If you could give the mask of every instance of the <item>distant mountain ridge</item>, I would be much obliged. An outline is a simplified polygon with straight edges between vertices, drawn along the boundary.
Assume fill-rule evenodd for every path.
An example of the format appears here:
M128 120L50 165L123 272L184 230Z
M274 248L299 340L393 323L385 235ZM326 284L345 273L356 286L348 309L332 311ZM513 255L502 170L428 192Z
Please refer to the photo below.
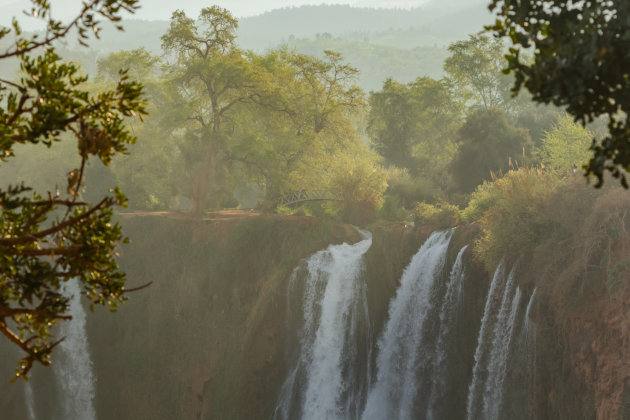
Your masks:
M425 45L447 45L455 40L464 38L469 34L480 30L492 20L484 2L473 1L448 3L450 7L445 7L436 2L430 3L423 7L408 9L388 9L360 8L343 5L304 6L279 9L256 16L241 19L239 23L239 43L246 48L257 50L272 48L292 37L299 38L312 38L319 34L327 34L344 39L354 39L358 37L367 37L371 42L378 43L378 38L390 38L386 45L409 48ZM410 31L418 38L418 43L408 40L392 41L391 33ZM458 3L461 7L452 7Z
M450 43L467 38L470 34L478 32L492 19L486 7L486 0L450 0L445 1L431 1L421 7L409 9L394 9L357 7L345 5L323 5L280 8L260 15L240 19L237 42L241 48L261 53L266 50L286 45L302 53L319 56L326 48L340 52L346 61L360 70L358 84L367 91L380 89L385 78L390 77L401 82L408 82L420 76L442 77L442 63L447 54L446 48ZM136 49L142 47L157 55L161 54L161 36L168 30L169 22L165 20L152 21L134 19L122 21L124 32L116 31L111 24L104 24L100 40L90 42L90 49L80 48L75 40L64 45L63 57L81 62L85 71L89 74L95 73L97 59L115 51ZM3 61L0 65L0 75L11 77L17 69L17 63Z
M261 52L270 48L275 48L293 38L314 38L318 35L330 35L334 38L366 41L371 43L411 49L420 46L445 46L482 29L483 25L489 23L491 19L484 2L477 0L459 1L455 0L446 7L437 2L428 3L425 7L409 9L389 9L361 8L344 5L327 5L292 7L278 9L256 16L239 19L238 40L240 47ZM125 32L119 32L107 27L103 32L103 42L93 43L103 52L137 48L143 46L154 53L161 53L160 36L168 29L168 21L132 20L124 20Z

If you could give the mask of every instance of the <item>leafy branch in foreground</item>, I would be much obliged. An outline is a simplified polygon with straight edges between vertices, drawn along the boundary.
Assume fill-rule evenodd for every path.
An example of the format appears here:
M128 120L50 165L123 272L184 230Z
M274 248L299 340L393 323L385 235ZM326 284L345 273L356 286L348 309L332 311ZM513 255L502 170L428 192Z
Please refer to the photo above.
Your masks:
M593 139L591 149L593 153L588 164L584 166L587 175L595 175L598 180L596 187L600 187L604 180L604 174L607 170L627 188L628 184L624 172L630 171L630 121L627 116L630 111L630 78L628 72L630 57L627 53L630 49L630 3L626 0L596 0L587 2L570 0L491 0L489 8L497 17L496 22L487 28L497 36L507 38L511 44L507 57L508 67L506 71L513 72L515 76L514 93L524 87L531 93L533 101L562 107L584 126L602 115L608 119L608 134L601 140ZM533 60L526 58L528 50L534 52Z
M94 205L81 199L86 165L91 155L108 165L115 154L127 152L126 146L136 141L126 128L125 120L135 116L142 118L146 111L142 85L129 79L123 70L115 88L92 94L86 87L87 79L75 64L65 62L56 54L53 42L67 36L71 30L77 31L79 43L85 45L92 33L98 37L101 18L118 23L122 11L133 12L137 7L138 0L95 0L84 2L80 13L68 24L50 18L51 4L45 0L32 0L31 14L46 22L46 34L23 37L18 23L14 18L12 28L0 28L0 40L13 32L16 40L4 51L0 52L0 60L12 57L20 61L20 72L16 80L0 80L0 163L14 157L16 144L41 144L51 147L63 137L72 136L77 142L79 165L68 172L65 191L57 189L42 196L23 184L0 186L0 333L27 354L18 363L16 375L26 377L35 362L50 365L52 351L64 338L58 339L51 328L58 322L70 318L67 314L70 297L62 295L61 288L65 282L73 278L78 280L91 304L105 305L114 310L125 298L125 274L121 272L115 259L118 244L125 241L120 226L112 221L113 207L125 205L126 199L117 188Z

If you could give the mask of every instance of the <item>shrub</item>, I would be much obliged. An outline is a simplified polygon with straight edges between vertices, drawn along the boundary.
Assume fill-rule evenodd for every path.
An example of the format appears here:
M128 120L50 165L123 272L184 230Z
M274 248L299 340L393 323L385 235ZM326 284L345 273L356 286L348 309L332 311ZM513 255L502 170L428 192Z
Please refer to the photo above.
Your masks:
M472 218L482 216L478 219L481 224L482 234L475 244L475 252L491 271L503 257L513 260L532 249L538 244L553 235L557 225L550 215L550 199L560 184L560 180L556 174L535 169L522 168L516 171L510 171L503 178L497 179L491 184L484 184L472 194L471 203L464 212L467 218Z
M350 156L341 156L334 164L330 181L330 190L338 192L343 203L342 216L345 221L359 225L364 225L371 222L376 218L376 214L383 204L384 199L383 195L387 187L387 175L384 169L377 163L374 155L366 153Z
M460 222L461 218L459 209L455 206L444 202L434 205L422 202L415 205L413 211L414 223L417 225L429 225L438 228L443 228L455 226Z

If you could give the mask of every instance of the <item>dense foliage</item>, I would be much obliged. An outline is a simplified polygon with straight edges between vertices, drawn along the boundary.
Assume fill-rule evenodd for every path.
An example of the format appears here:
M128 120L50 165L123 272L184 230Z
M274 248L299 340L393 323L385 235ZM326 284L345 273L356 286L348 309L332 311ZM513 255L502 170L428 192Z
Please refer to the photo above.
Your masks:
M593 154L585 169L587 175L595 175L598 179L597 187L602 185L605 171L610 171L614 177L620 178L622 185L628 186L624 172L630 169L630 122L627 117L630 106L630 85L627 69L630 64L627 52L630 48L630 3L624 0L598 0L585 2L561 0L492 0L490 10L497 13L496 23L488 28L498 36L508 38L512 45L507 56L508 68L515 76L514 92L524 87L532 94L533 100L543 103L552 103L563 108L584 126L600 116L607 116L608 121L608 134L601 140L594 139L591 148ZM527 59L525 51L534 50L534 60Z
M93 203L87 202L82 195L86 165L90 156L108 165L114 155L125 152L127 145L135 141L126 124L127 118L145 113L141 85L128 79L122 72L114 88L93 93L86 86L87 77L83 76L75 64L63 62L55 50L54 42L65 37L71 31L77 31L79 43L86 44L91 33L98 34L101 19L117 22L122 11L134 12L138 0L94 0L84 3L80 13L68 25L52 18L50 3L40 0L32 0L32 14L41 18L48 28L44 37L24 37L16 20L11 28L0 28L0 39L13 34L16 40L0 54L0 60L15 58L20 62L19 77L14 80L0 80L0 158L4 161L12 159L21 144L20 152L27 152L25 145L54 148L63 137L71 136L76 141L74 165L68 168L66 185L59 188L60 179L48 180L48 193L36 192L25 184L0 186L0 332L25 353L16 372L16 376L26 376L35 362L49 364L52 351L60 341L51 332L50 327L67 317L69 298L60 292L64 283L73 278L78 279L87 297L94 303L114 308L124 300L125 275L121 272L115 259L117 246L123 238L120 227L112 221L113 207L125 204L125 197L117 190Z

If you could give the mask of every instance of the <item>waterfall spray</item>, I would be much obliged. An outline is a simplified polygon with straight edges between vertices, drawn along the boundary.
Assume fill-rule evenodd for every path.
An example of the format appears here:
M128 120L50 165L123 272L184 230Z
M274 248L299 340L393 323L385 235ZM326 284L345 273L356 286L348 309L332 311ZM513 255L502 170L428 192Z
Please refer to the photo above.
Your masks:
M488 376L485 385L483 398L484 418L490 420L499 418L503 394L503 384L506 374L507 365L510 352L510 346L521 296L520 288L517 287L513 297L512 292L514 284L514 268L509 276L498 317L495 325L494 334L488 366Z
M61 342L55 355L54 370L63 400L64 419L73 419L92 420L97 419L93 403L94 395L95 381L92 369L92 362L90 358L86 333L86 315L80 300L80 287L77 279L70 279L62 288L62 293L71 298L69 304L69 313L72 317L71 321L61 322L60 327L60 335L65 336L65 340Z
M431 419L435 418L435 412L439 399L443 396L446 387L448 343L449 333L459 306L464 278L463 254L469 246L467 244L459 251L450 273L446 291L442 300L439 317L440 324L433 363L431 390L429 396L429 402L427 414L427 418Z
M353 370L357 342L358 324L367 320L364 284L361 280L363 268L363 257L371 245L371 235L364 233L365 239L353 245L344 244L332 246L311 256L306 262L306 271L303 301L304 322L301 333L300 354L296 364L284 384L276 409L275 418L280 419L300 418L305 419L343 419L349 417L359 409L361 386L353 383L357 375ZM295 282L299 281L300 270L296 270L290 280L290 288L296 289Z
M30 382L26 382L24 387L25 399L25 404L26 404L28 420L36 420L35 411L35 404L33 392Z
M378 344L377 371L376 382L369 392L362 418L366 420L392 418L403 419L412 418L414 402L417 396L417 366L422 340L423 325L434 304L431 299L431 292L436 279L443 268L449 243L452 236L452 231L434 232L414 256L411 262L404 270L398 291L389 308L389 318Z
M524 346L523 347L526 352L527 371L528 379L528 410L532 417L535 418L536 396L536 326L531 317L531 313L535 300L536 292L536 288L535 288L529 300L524 318L523 331Z
M495 271L487 296L476 349L474 356L474 363L472 379L469 389L467 400L467 420L474 420L479 417L476 414L476 403L480 395L480 387L483 383L487 374L485 370L485 360L486 358L485 343L489 334L489 329L491 328L492 318L498 306L498 302L495 298L495 293L500 293L505 275L505 270L504 261L502 261Z

